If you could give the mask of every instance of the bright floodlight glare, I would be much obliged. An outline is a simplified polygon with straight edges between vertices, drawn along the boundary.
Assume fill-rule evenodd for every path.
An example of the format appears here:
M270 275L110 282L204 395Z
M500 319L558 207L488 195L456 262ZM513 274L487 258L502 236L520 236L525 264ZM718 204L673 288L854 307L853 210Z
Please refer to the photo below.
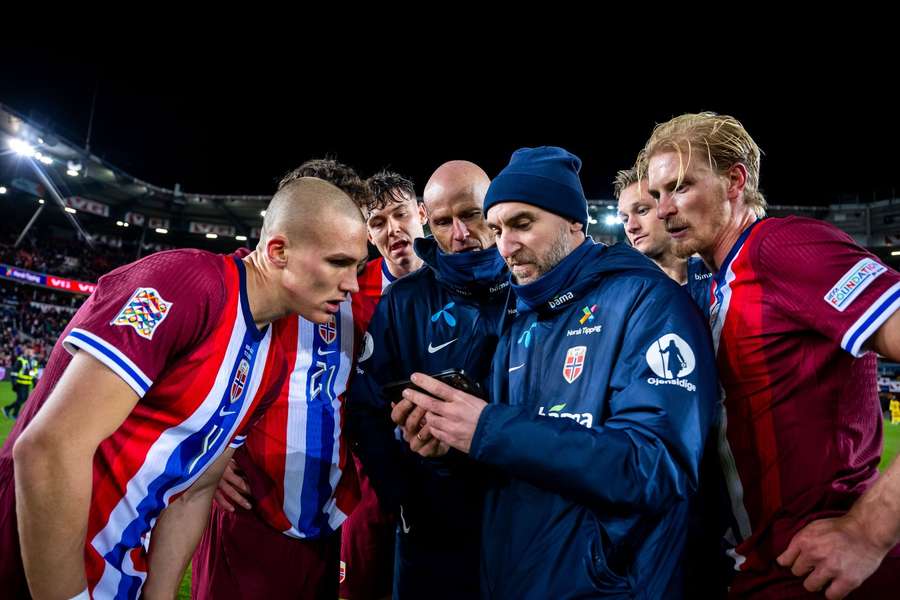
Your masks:
M76 214L77 212L77 210L73 208L69 207L65 207L65 211L72 214Z
M206 236L206 238L211 239L217 239L218 237L218 235L214 233L207 233Z
M605 219L605 224L608 225L615 225L619 223L620 223L619 219L614 216L610 215L608 215Z
M35 156L35 148L23 140L16 138L12 138L9 142L9 146L14 152L23 156L31 157Z
M168 230L164 228L156 228L155 231L160 234L167 234L168 232Z
M247 236L241 235L236 235L235 238L235 240L240 241L245 241L247 240Z

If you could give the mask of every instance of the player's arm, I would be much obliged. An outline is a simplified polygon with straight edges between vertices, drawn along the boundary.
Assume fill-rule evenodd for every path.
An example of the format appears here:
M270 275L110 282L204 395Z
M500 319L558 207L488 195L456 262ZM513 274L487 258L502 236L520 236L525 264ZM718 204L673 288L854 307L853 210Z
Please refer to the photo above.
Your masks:
M88 515L93 483L92 463L97 447L121 425L139 400L136 392L118 375L86 352L77 352L44 405L16 442L13 448L18 526L23 562L31 594L37 598L71 598L86 589L84 554Z
M860 585L878 568L886 554L900 542L900 460L895 459L869 490L858 499L847 514L838 518L817 520L811 523L794 536L785 552L778 559L779 564L791 569L796 576L805 577L804 586L811 591L817 591L826 586L825 595L830 600L842 598ZM900 361L900 309L882 324L868 340L866 347L893 361Z
M149 555L148 578L143 589L143 597L148 599L161 598L170 599L176 597L183 574L208 523L211 503L221 477L234 452L234 448L228 448L191 486L188 490L169 505L160 515L152 534Z
M797 577L806 577L803 584L807 590L816 591L825 588L825 596L830 600L842 599L875 572L888 552L900 542L900 461L896 458L869 490L857 500L846 515L836 518L820 519L809 524L794 536L785 552L777 558L779 564L790 569ZM900 360L898 345L900 341L900 310L884 323L870 341L869 347L892 360Z

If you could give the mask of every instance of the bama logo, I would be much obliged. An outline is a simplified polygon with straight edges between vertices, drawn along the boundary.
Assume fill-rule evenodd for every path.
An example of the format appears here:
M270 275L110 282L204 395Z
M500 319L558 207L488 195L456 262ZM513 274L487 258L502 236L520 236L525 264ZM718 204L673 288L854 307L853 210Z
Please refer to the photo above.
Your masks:
M556 308L575 298L573 292L567 292L549 301L549 308Z
M887 271L887 268L870 258L865 258L852 267L832 288L823 298L827 303L840 312L846 310L860 293L882 274Z
M490 294L494 294L503 290L509 286L509 282L510 281L506 280L488 289Z
M582 426L590 428L593 422L593 415L590 413L576 413L562 412L565 408L567 404L563 403L551 407L545 411L545 407L541 406L538 411L538 415L547 417L562 418L568 418L573 420Z
M657 377L648 378L647 382L653 386L666 385L674 385L692 392L696 390L696 386L685 378L693 372L695 367L695 356L690 346L678 334L667 334L655 341L648 349L645 356L649 367Z

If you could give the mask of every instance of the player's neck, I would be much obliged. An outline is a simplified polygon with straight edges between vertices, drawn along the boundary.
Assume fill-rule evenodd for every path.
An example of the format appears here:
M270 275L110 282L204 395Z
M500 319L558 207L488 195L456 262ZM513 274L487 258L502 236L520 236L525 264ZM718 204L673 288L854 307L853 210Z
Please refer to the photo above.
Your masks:
M261 264L261 255L255 250L242 259L246 270L246 277L247 295L250 312L257 328L262 329L271 322L287 314L283 307L283 302L279 293L273 293L273 289L269 282L270 278L265 266Z
M413 257L405 266L397 265L387 260L387 268L388 270L394 278L401 278L417 270L422 267L423 263L422 259L415 255Z
M658 257L654 258L654 262L672 279L680 285L684 285L687 280L687 259L680 258L671 253L665 253Z
M731 220L721 229L711 250L707 253L699 252L706 264L714 272L719 270L730 252L744 231L757 220L756 213L741 203L736 208Z

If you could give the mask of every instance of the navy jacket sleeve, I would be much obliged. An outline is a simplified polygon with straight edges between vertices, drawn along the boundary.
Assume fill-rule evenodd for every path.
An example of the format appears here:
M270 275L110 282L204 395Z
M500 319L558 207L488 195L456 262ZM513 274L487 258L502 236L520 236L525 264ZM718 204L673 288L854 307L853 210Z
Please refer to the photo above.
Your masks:
M394 303L389 293L382 297L369 324L368 334L372 341L372 354L359 362L348 392L348 427L353 451L358 457L380 500L390 510L394 510L406 498L408 478L403 475L403 466L406 460L399 441L394 436L395 425L390 418L391 405L382 394L382 386L402 378L397 374L398 359L397 337L391 326L391 313Z
M518 407L494 403L485 408L478 423L471 449L473 458L500 468L512 476L594 508L620 506L652 513L664 510L697 488L698 467L718 393L713 351L709 333L687 294L672 294L669 286L646 286L636 297L617 351L606 359L614 362L608 387L595 392L604 399L593 427L587 428L570 419L554 419L536 415L527 407L535 404L531 400ZM660 354L649 350L668 334L675 334L693 351L694 370L664 385L647 356ZM502 355L496 357L494 391L502 393L496 379L506 379ZM556 390L546 389L546 396L552 398Z

